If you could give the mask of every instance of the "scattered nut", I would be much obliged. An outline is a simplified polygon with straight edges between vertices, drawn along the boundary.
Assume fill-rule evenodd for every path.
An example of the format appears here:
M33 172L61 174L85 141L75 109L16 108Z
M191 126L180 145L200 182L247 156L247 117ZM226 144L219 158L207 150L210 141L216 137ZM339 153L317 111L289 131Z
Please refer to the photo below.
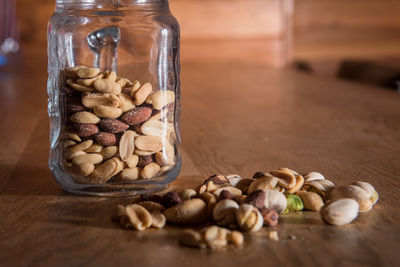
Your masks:
M263 217L264 221L264 225L266 226L270 226L272 227L277 225L278 224L279 214L274 209L270 209L262 208L260 211L260 212Z
M224 226L228 226L236 223L236 212L239 207L239 206L235 201L227 199L218 202L215 206L213 210L213 218L216 222L219 225Z
M194 198L196 195L196 191L193 189L184 189L180 191L179 190L178 194L181 200L186 200Z
M242 230L253 232L258 231L263 225L263 218L261 214L258 210L258 209L253 206L249 204L244 204L240 205L236 212L236 220Z
M279 213L283 212L286 208L287 207L287 203L285 195L277 191L271 190L266 190L265 193L265 199L264 208L270 209L274 209Z
M126 206L126 210L127 216L131 224L136 230L140 231L144 230L152 225L152 217L150 213L143 207L139 205L135 204L134 204Z
M181 224L192 224L201 223L205 221L207 217L207 208L205 203L203 200L196 198L184 201L172 207L171 207L164 211L164 214L169 222Z
M333 225L342 225L347 224L353 221L358 215L359 206L358 202L353 199L344 198L327 203L320 211L322 219L326 222Z
M299 195L303 202L304 206L305 209L308 210L314 211L318 211L324 206L324 202L320 195L316 194L318 193L303 191L299 191L298 190L297 195Z

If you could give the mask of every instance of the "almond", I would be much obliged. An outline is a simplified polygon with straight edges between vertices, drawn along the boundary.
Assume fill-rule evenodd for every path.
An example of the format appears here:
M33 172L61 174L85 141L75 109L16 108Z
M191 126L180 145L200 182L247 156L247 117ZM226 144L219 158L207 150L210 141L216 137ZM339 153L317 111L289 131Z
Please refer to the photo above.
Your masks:
M66 101L66 108L68 112L73 113L87 110L87 108L81 103L81 99L76 97L68 97Z
M150 118L152 112L151 108L145 107L137 107L125 113L121 118L122 121L132 126L132 125L136 125L146 121Z
M116 119L102 119L100 122L100 126L104 131L114 133L119 133L124 131L128 129L129 127L130 126Z
M128 130L122 136L119 145L119 152L121 159L125 161L130 158L133 154L135 146L135 136L137 135L134 131Z
M135 146L140 150L155 152L156 152L160 151L163 147L162 138L157 136L140 136L136 138L135 142Z
M118 108L111 107L105 106L97 106L93 108L94 113L98 116L102 118L115 119L122 115L122 110Z
M152 85L149 83L145 83L136 91L135 95L135 99L134 104L136 105L140 105L144 103L147 97L151 94L152 90Z
M152 161L153 163L153 159L151 155L147 156L142 156L138 157L139 159L137 163L137 166L142 167L143 167L151 163Z
M89 108L93 108L97 106L101 106L118 107L120 103L118 97L114 95L110 94L96 93L87 93L82 95L82 103L85 107Z
M94 83L94 87L96 90L97 91L103 93L107 93L117 95L121 93L121 88L120 84L117 83L106 79L99 79L101 80L96 80Z
M81 137L88 137L98 133L99 129L98 128L95 124L81 124L77 123L79 124L74 124L74 126L73 126L77 135Z
M99 121L100 123L100 118L98 117L94 114L90 112L84 111L82 112L78 112L73 114L70 118L71 121L76 123L97 124Z
M116 138L115 134L106 132L100 132L95 135L96 142L97 141L100 145L105 146L111 146L115 144L116 142Z

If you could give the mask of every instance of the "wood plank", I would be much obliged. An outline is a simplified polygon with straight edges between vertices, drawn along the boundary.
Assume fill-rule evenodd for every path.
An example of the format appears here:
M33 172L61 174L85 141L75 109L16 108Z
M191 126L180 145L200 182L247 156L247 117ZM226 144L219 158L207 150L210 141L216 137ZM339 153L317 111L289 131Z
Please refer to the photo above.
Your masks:
M45 266L117 266L121 265L152 266L253 266L277 265L294 266L391 266L399 260L396 249L400 242L400 203L395 193L400 184L398 176L400 169L400 108L398 95L376 88L325 79L321 80L289 71L277 71L257 64L197 63L184 63L182 72L183 104L182 125L184 174L171 185L173 189L193 186L209 175L216 173L237 173L247 177L256 171L288 166L302 172L319 171L338 184L345 184L357 180L369 181L375 185L380 194L380 200L371 212L361 214L354 223L343 227L328 226L321 221L317 213L304 212L283 216L277 229L281 240L276 243L267 239L267 228L255 234L246 234L246 245L241 249L231 248L213 253L179 246L177 241L178 227L169 225L166 229L137 232L123 229L109 221L110 209L116 203L129 203L130 199L114 199L74 196L60 191L47 170L47 119L44 107L39 113L40 122L29 135L27 145L0 197L0 212L4 215L0 221L0 264L6 266L40 265ZM24 79L25 84L37 88L44 87L38 79L33 84ZM45 104L45 94L38 94L35 101ZM1 137L7 137L7 133L0 132Z

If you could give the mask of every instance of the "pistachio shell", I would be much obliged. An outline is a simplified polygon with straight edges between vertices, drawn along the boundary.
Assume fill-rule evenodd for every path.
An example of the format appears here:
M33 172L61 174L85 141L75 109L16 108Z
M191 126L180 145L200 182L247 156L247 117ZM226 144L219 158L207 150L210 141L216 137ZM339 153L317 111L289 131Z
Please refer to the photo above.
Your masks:
M334 225L342 225L347 224L351 222L358 216L358 212L359 208L358 202L353 199L344 198L329 203L321 209L321 215L325 222Z

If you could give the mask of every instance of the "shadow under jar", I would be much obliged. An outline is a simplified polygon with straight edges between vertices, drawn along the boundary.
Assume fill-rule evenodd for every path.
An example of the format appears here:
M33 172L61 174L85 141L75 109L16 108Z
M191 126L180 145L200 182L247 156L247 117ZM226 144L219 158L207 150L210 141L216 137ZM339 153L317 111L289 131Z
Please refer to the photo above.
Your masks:
M167 0L57 0L55 12L49 21L48 30L48 111L50 119L50 153L49 166L57 182L67 191L79 194L109 196L127 196L145 192L161 190L178 176L181 164L179 151L180 141L179 127L180 105L179 25L170 12Z

